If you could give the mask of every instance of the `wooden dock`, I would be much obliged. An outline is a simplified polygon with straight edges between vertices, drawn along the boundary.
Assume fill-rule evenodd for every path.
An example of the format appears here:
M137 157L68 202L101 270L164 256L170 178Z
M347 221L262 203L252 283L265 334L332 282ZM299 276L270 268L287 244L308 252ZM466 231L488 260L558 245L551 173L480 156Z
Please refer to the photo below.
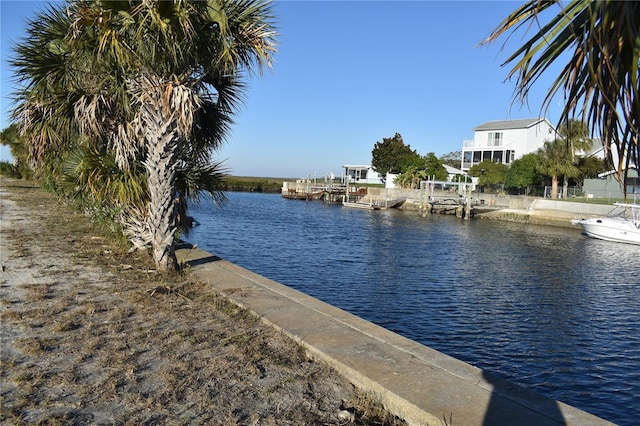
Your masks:
M300 200L309 201L317 200L321 199L325 192L321 190L309 191L298 191L295 189L288 189L288 191L282 193L282 197L286 199Z
M392 200L382 199L370 199L369 203L363 202L348 202L346 201L341 204L345 207L356 208L372 210L384 210L389 208L393 208L397 207L406 201L406 199L396 199Z
M355 188L342 185L328 185L326 186L319 186L299 188L283 188L282 197L286 199L312 201L321 200L325 202L337 203L348 202L357 202L368 194L367 187L361 187Z

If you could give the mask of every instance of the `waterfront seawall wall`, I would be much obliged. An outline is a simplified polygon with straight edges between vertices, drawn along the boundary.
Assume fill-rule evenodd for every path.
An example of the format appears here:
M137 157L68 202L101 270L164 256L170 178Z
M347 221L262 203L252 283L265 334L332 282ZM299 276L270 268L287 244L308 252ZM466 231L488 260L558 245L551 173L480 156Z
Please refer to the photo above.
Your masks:
M308 351L310 357L324 361L362 390L372 393L391 413L403 419L410 425L429 425L510 426L514 424L525 426L597 426L611 425L611 423L571 406L548 398L500 378L486 371L411 340L289 287L252 272L195 247L186 246L175 251L180 263L190 265L190 272L216 289L229 300L252 312L263 321L297 341Z
M569 227L578 229L580 227L571 223L572 219L588 218L608 215L614 208L612 205L592 204L588 203L553 200L536 197L506 195L486 193L472 193L471 198L472 204L496 207L495 211L476 214L475 218L483 218L533 224ZM370 197L394 199L405 198L405 202L400 208L406 210L420 210L420 206L425 202L425 193L418 190L374 188L369 188ZM435 195L444 197L449 196L454 198L459 196L455 191L439 191Z
M615 208L610 205L603 205L572 202L568 202L536 198L531 200L528 207L523 207L527 204L527 200L520 206L516 203L510 204L518 206L505 208L491 212L483 213L476 217L483 218L541 225L545 225L567 227L579 229L579 225L575 225L570 222L575 219L605 216Z

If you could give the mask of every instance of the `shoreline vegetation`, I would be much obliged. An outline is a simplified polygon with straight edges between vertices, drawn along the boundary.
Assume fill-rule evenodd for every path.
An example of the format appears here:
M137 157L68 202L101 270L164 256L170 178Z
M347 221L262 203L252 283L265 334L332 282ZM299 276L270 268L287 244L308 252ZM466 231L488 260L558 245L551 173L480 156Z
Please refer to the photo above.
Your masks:
M236 192L253 192L276 193L281 193L283 184L283 182L296 182L297 178L283 178L261 177L229 176L226 176L224 180L226 190Z
M4 424L252 424L399 425L405 423L385 411L374 395L363 393L327 365L310 357L301 345L261 322L256 316L234 304L188 273L156 273L150 253L127 253L127 247L82 214L59 201L32 182L1 177L0 190L2 283L0 289L2 330L0 421Z

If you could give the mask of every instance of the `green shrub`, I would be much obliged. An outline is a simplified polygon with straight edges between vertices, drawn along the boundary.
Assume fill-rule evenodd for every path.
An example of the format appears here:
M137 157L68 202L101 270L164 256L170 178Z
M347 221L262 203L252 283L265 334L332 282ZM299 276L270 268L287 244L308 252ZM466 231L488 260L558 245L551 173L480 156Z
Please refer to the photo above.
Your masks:
M1 161L0 164L0 175L13 178L18 178L18 179L22 178L22 176L18 170L14 165L10 163L5 161Z

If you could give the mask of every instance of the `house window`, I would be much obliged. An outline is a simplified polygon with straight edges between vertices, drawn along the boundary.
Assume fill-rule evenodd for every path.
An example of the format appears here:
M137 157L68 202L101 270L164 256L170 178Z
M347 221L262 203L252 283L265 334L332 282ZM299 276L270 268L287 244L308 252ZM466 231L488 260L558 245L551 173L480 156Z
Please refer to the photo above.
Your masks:
M489 161L491 160L491 156L492 152L490 151L487 151L483 152L483 161Z
M472 159L472 152L468 151L465 151L464 153L464 157L463 162L466 163L471 163Z
M503 152L501 151L495 151L493 155L493 160L497 162L498 163L502 163L503 161Z
M488 146L502 146L502 133L500 132L492 132L488 133Z
M474 151L473 154L473 163L479 163L482 161L481 156L482 156L482 152L480 151Z
M513 162L515 159L515 151L511 150L506 150L505 153L505 164L509 164Z
M627 194L640 194L640 177L637 178L629 177L626 180L626 190Z

